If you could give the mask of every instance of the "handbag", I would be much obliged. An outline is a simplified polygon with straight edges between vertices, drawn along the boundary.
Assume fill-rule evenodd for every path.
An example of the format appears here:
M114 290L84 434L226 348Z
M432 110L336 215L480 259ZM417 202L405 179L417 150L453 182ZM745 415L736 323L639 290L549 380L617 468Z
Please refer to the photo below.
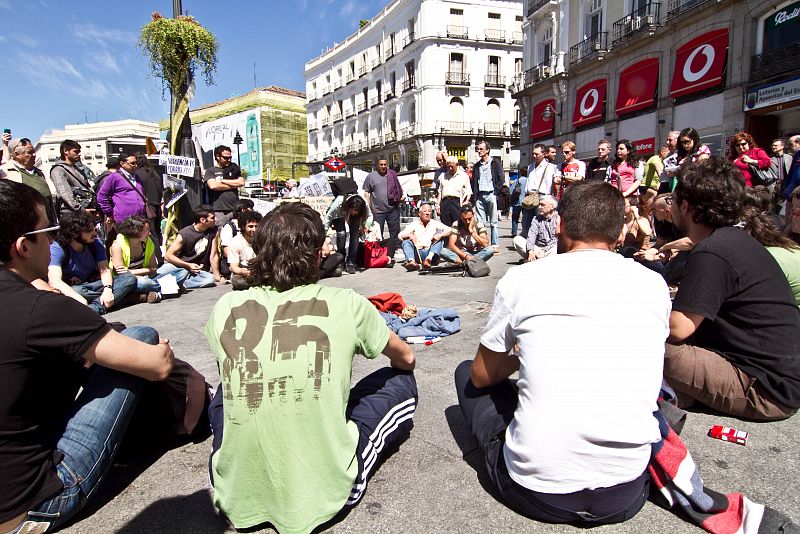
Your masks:
M149 204L147 200L144 196L142 192L133 184L133 188L142 199L144 203L145 209L146 219L155 219L157 214L153 207Z
M364 257L363 264L365 268L378 268L383 267L389 263L390 259L388 255L388 248L382 245L381 241L366 241L364 244Z
M546 170L545 170L535 191L527 194L523 199L521 205L523 209L533 209L537 208L540 202L539 194L539 190L544 181L545 175Z
M464 261L464 276L477 277L484 277L489 275L491 271L487 263L482 258L474 257Z
M774 162L766 169L760 169L757 164L749 163L748 166L749 166L753 184L756 185L761 185L768 186L773 184L777 181L778 175L775 164Z

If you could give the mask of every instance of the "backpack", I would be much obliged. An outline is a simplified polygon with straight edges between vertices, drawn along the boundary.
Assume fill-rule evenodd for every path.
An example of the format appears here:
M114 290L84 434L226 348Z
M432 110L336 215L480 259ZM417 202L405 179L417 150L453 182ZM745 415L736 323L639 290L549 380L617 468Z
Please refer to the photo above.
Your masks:
M464 262L464 272L463 276L478 277L484 277L489 275L491 271L487 263L482 258L474 257L465 261Z

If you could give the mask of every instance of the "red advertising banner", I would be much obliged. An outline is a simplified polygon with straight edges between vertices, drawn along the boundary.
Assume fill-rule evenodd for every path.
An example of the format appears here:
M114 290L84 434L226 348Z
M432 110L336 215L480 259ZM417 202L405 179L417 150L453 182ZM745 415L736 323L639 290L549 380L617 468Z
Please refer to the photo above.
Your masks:
M602 121L604 117L605 106L607 87L607 79L598 79L584 85L578 89L573 116L573 127L578 127Z
M658 83L659 63L659 58L650 58L636 63L621 72L619 78L619 85L616 102L616 115L622 115L648 108L655 103Z
M555 99L548 99L535 104L532 109L530 136L531 139L535 139L544 138L552 136L555 122ZM552 111L546 119L545 114L548 105L552 107Z
M678 48L676 52L676 61L670 87L670 97L676 98L722 84L726 69L729 34L727 27L706 33L686 43Z
M631 142L635 148L638 155L643 156L647 156L651 155L655 153L655 149L656 141L654 137L638 140L636 140Z

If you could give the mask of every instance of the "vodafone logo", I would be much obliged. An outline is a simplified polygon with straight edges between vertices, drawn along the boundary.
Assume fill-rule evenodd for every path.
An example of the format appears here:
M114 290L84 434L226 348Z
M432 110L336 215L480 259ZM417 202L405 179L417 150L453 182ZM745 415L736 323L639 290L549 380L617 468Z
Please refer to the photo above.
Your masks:
M682 70L682 75L685 80L690 83L695 82L703 78L709 71L712 68L716 54L714 48L709 44L703 44L692 51L686 61ZM701 53L704 57L705 61L700 69L695 72L692 68L694 61Z
M596 108L600 100L599 93L595 87L586 92L581 100L579 109L580 113L583 117L588 117ZM591 105L587 105L589 101L591 101Z

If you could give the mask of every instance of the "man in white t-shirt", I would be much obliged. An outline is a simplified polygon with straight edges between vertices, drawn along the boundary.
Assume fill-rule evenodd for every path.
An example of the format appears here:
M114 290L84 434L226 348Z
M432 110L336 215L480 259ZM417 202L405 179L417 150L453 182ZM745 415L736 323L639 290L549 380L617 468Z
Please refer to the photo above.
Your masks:
M650 484L646 470L651 454L651 444L660 441L659 425L653 416L661 384L665 341L669 331L670 304L667 287L661 276L613 252L622 236L625 202L618 190L603 182L589 181L567 187L559 206L560 217L557 229L559 253L545 260L511 268L497 285L493 306L474 361L461 363L455 373L456 389L465 421L485 455L487 469L497 490L508 506L527 517L550 522L596 524L621 522L635 515L646 501ZM519 369L519 380L515 383L507 378ZM569 284L553 284L552 280L569 280Z
M231 283L234 290L240 290L247 289L249 286L246 279L250 274L248 262L255 257L255 253L253 249L253 239L258 225L262 218L261 214L255 211L242 211L237 218L239 232L230 242L227 248L229 266L231 273Z

